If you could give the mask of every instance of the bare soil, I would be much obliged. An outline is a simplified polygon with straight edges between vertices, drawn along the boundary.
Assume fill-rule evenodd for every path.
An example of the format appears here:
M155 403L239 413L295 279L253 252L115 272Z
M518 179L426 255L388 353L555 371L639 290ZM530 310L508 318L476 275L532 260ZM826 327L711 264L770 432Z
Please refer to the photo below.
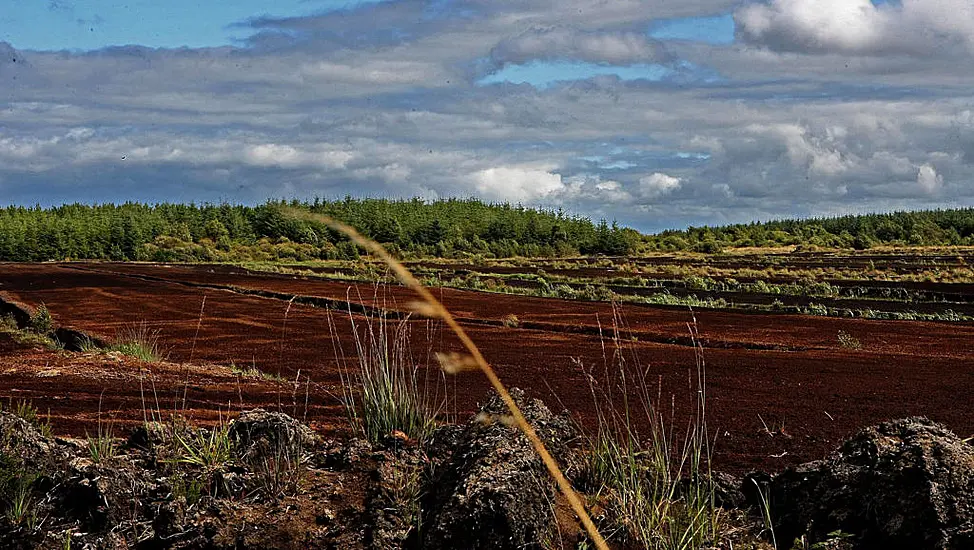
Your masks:
M535 298L437 288L436 292L460 320L507 385L520 387L558 408L561 404L591 428L596 414L586 370L602 380L613 367L613 324L622 332L627 363L644 369L648 390L678 434L685 430L696 396L694 351L687 323L699 330L706 367L706 400L716 468L733 472L761 469L772 471L821 457L862 426L900 417L925 415L966 437L974 433L974 411L965 405L974 388L974 324L845 319L621 305L615 317L611 304ZM0 340L0 396L29 397L43 411L50 409L56 431L76 435L90 429L107 413L131 424L142 420L145 408L185 407L200 420L260 405L315 422L323 432L343 429L340 356L354 357L353 319L362 332L366 318L348 312L348 303L405 311L412 294L402 287L380 287L281 275L256 274L232 267L134 264L0 264L0 298L33 306L46 303L58 323L109 339L126 327L143 323L157 331L171 363L149 364L102 354L78 354L22 349ZM426 370L431 385L451 395L443 412L460 419L489 397L489 388L480 375L470 372L444 381L429 359L433 351L459 350L458 343L436 323L412 319L413 359ZM282 376L283 383L231 374L229 364ZM838 339L840 330L860 341L861 349L846 349ZM146 385L155 385L151 400L146 399Z

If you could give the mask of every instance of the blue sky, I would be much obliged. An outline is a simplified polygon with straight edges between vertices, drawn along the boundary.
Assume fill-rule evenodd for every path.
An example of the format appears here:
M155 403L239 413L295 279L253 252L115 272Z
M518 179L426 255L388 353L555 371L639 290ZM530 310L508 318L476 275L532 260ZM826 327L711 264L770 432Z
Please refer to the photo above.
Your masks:
M394 0L349 3L343 0L215 1L14 0L0 13L0 202L15 204L141 200L260 202L270 197L417 196L428 198L463 196L560 208L597 218L606 217L646 230L779 217L974 205L974 75L956 68L974 64L974 6L967 0L684 0Z
M353 9L357 6L374 2L339 0L277 0L271 3L261 0L42 0L12 0L0 17L0 38L25 49L46 50L78 49L89 50L110 46L139 45L156 48L207 47L230 45L237 39L246 37L247 33L233 25L255 16L268 15L282 17L305 16L325 12Z

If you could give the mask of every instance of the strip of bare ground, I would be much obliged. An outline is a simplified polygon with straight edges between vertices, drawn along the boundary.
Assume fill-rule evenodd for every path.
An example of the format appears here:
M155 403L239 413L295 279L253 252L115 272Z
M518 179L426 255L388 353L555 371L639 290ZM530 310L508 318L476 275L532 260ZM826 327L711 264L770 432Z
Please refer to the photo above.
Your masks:
M970 336L974 336L974 323L930 323L919 325L906 321L899 324L860 319L830 318L789 314L768 314L758 311L730 311L718 309L695 308L695 315L706 329L703 336L716 348L798 351L841 348L835 335L840 331L870 340L868 347L872 350L913 355L942 355L956 349L971 350ZM399 286L384 287L380 296L374 284L330 281L313 278L253 272L228 266L161 266L149 264L94 264L89 269L139 275L151 275L171 282L212 284L280 293L287 295L300 294L377 306L381 309L397 309L414 299L411 292ZM612 306L604 302L574 301L442 288L437 290L441 298L456 316L474 324L484 322L495 325L509 315L517 316L521 328L535 322L545 329L550 325L557 325L552 331L594 334L609 334L613 316ZM622 304L625 335L659 343L685 344L688 333L686 323L694 318L686 307L636 304ZM915 326L921 326L937 335L937 339L916 338Z
M295 294L230 285L184 281L176 279L108 270L91 270L142 280L177 284L192 287L226 291L239 294L273 299L288 303L296 303L313 307L393 319L405 319L414 314L402 305L394 302L391 306L378 306L349 299L338 299L319 296ZM800 351L810 349L806 347L702 338L697 339L690 336L670 335L631 328L625 331L625 337L646 341L693 347L698 345L704 348ZM536 321L516 321L518 328L550 332L594 335L612 338L612 326L602 327L598 325L573 325ZM457 321L465 325L508 326L511 322L503 319L456 316ZM666 308L685 310L682 306L659 306ZM473 290L468 291L484 294L497 294ZM76 269L92 269L78 266L69 266Z

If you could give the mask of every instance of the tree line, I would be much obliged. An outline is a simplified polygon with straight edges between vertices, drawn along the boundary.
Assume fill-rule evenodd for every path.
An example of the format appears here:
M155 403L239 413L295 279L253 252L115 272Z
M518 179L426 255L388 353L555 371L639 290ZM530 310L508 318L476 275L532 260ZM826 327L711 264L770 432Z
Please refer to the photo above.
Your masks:
M974 208L953 209L842 216L825 218L779 220L713 227L690 227L685 230L664 231L646 238L648 249L661 251L688 250L704 252L717 252L724 248L798 245L808 247L866 249L882 245L926 246L974 245Z
M304 209L346 222L395 252L407 256L461 257L475 255L499 257L550 257L589 254L623 255L634 251L642 237L634 230L558 211L531 209L518 205L485 203L474 199L452 199L429 202L423 200L347 199L335 201L271 201L258 206L218 204L73 204L48 208L12 206L0 209L0 261L37 261L77 259L164 261L260 261L358 258L359 250L343 236L321 224L286 215L284 207Z

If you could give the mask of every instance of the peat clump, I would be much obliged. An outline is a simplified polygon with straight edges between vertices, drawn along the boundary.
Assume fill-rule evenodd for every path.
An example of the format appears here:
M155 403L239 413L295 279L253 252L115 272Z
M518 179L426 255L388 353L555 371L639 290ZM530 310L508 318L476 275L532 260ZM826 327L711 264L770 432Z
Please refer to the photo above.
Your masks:
M285 457L298 457L307 449L312 448L319 439L307 425L283 413L271 412L259 408L242 412L236 419L231 422L228 431L228 436L235 448L237 455L244 458L260 456Z
M770 484L772 514L779 540L787 541L806 533L812 541L827 540L836 531L852 534L858 548L958 550L974 548L974 448L944 427L925 418L914 417L884 423L864 429L824 460L804 464L775 476Z
M498 395L482 406L481 412L458 432L456 428L447 428L435 435L431 451L437 462L430 484L426 515L423 525L427 527L422 547L434 549L460 548L479 549L513 549L540 548L543 541L556 539L557 520L555 514L558 490L527 438L507 421L508 409ZM522 390L514 389L511 394L527 419L564 469L577 462L573 446L579 438L574 426L567 416L554 415L540 400L526 398Z

